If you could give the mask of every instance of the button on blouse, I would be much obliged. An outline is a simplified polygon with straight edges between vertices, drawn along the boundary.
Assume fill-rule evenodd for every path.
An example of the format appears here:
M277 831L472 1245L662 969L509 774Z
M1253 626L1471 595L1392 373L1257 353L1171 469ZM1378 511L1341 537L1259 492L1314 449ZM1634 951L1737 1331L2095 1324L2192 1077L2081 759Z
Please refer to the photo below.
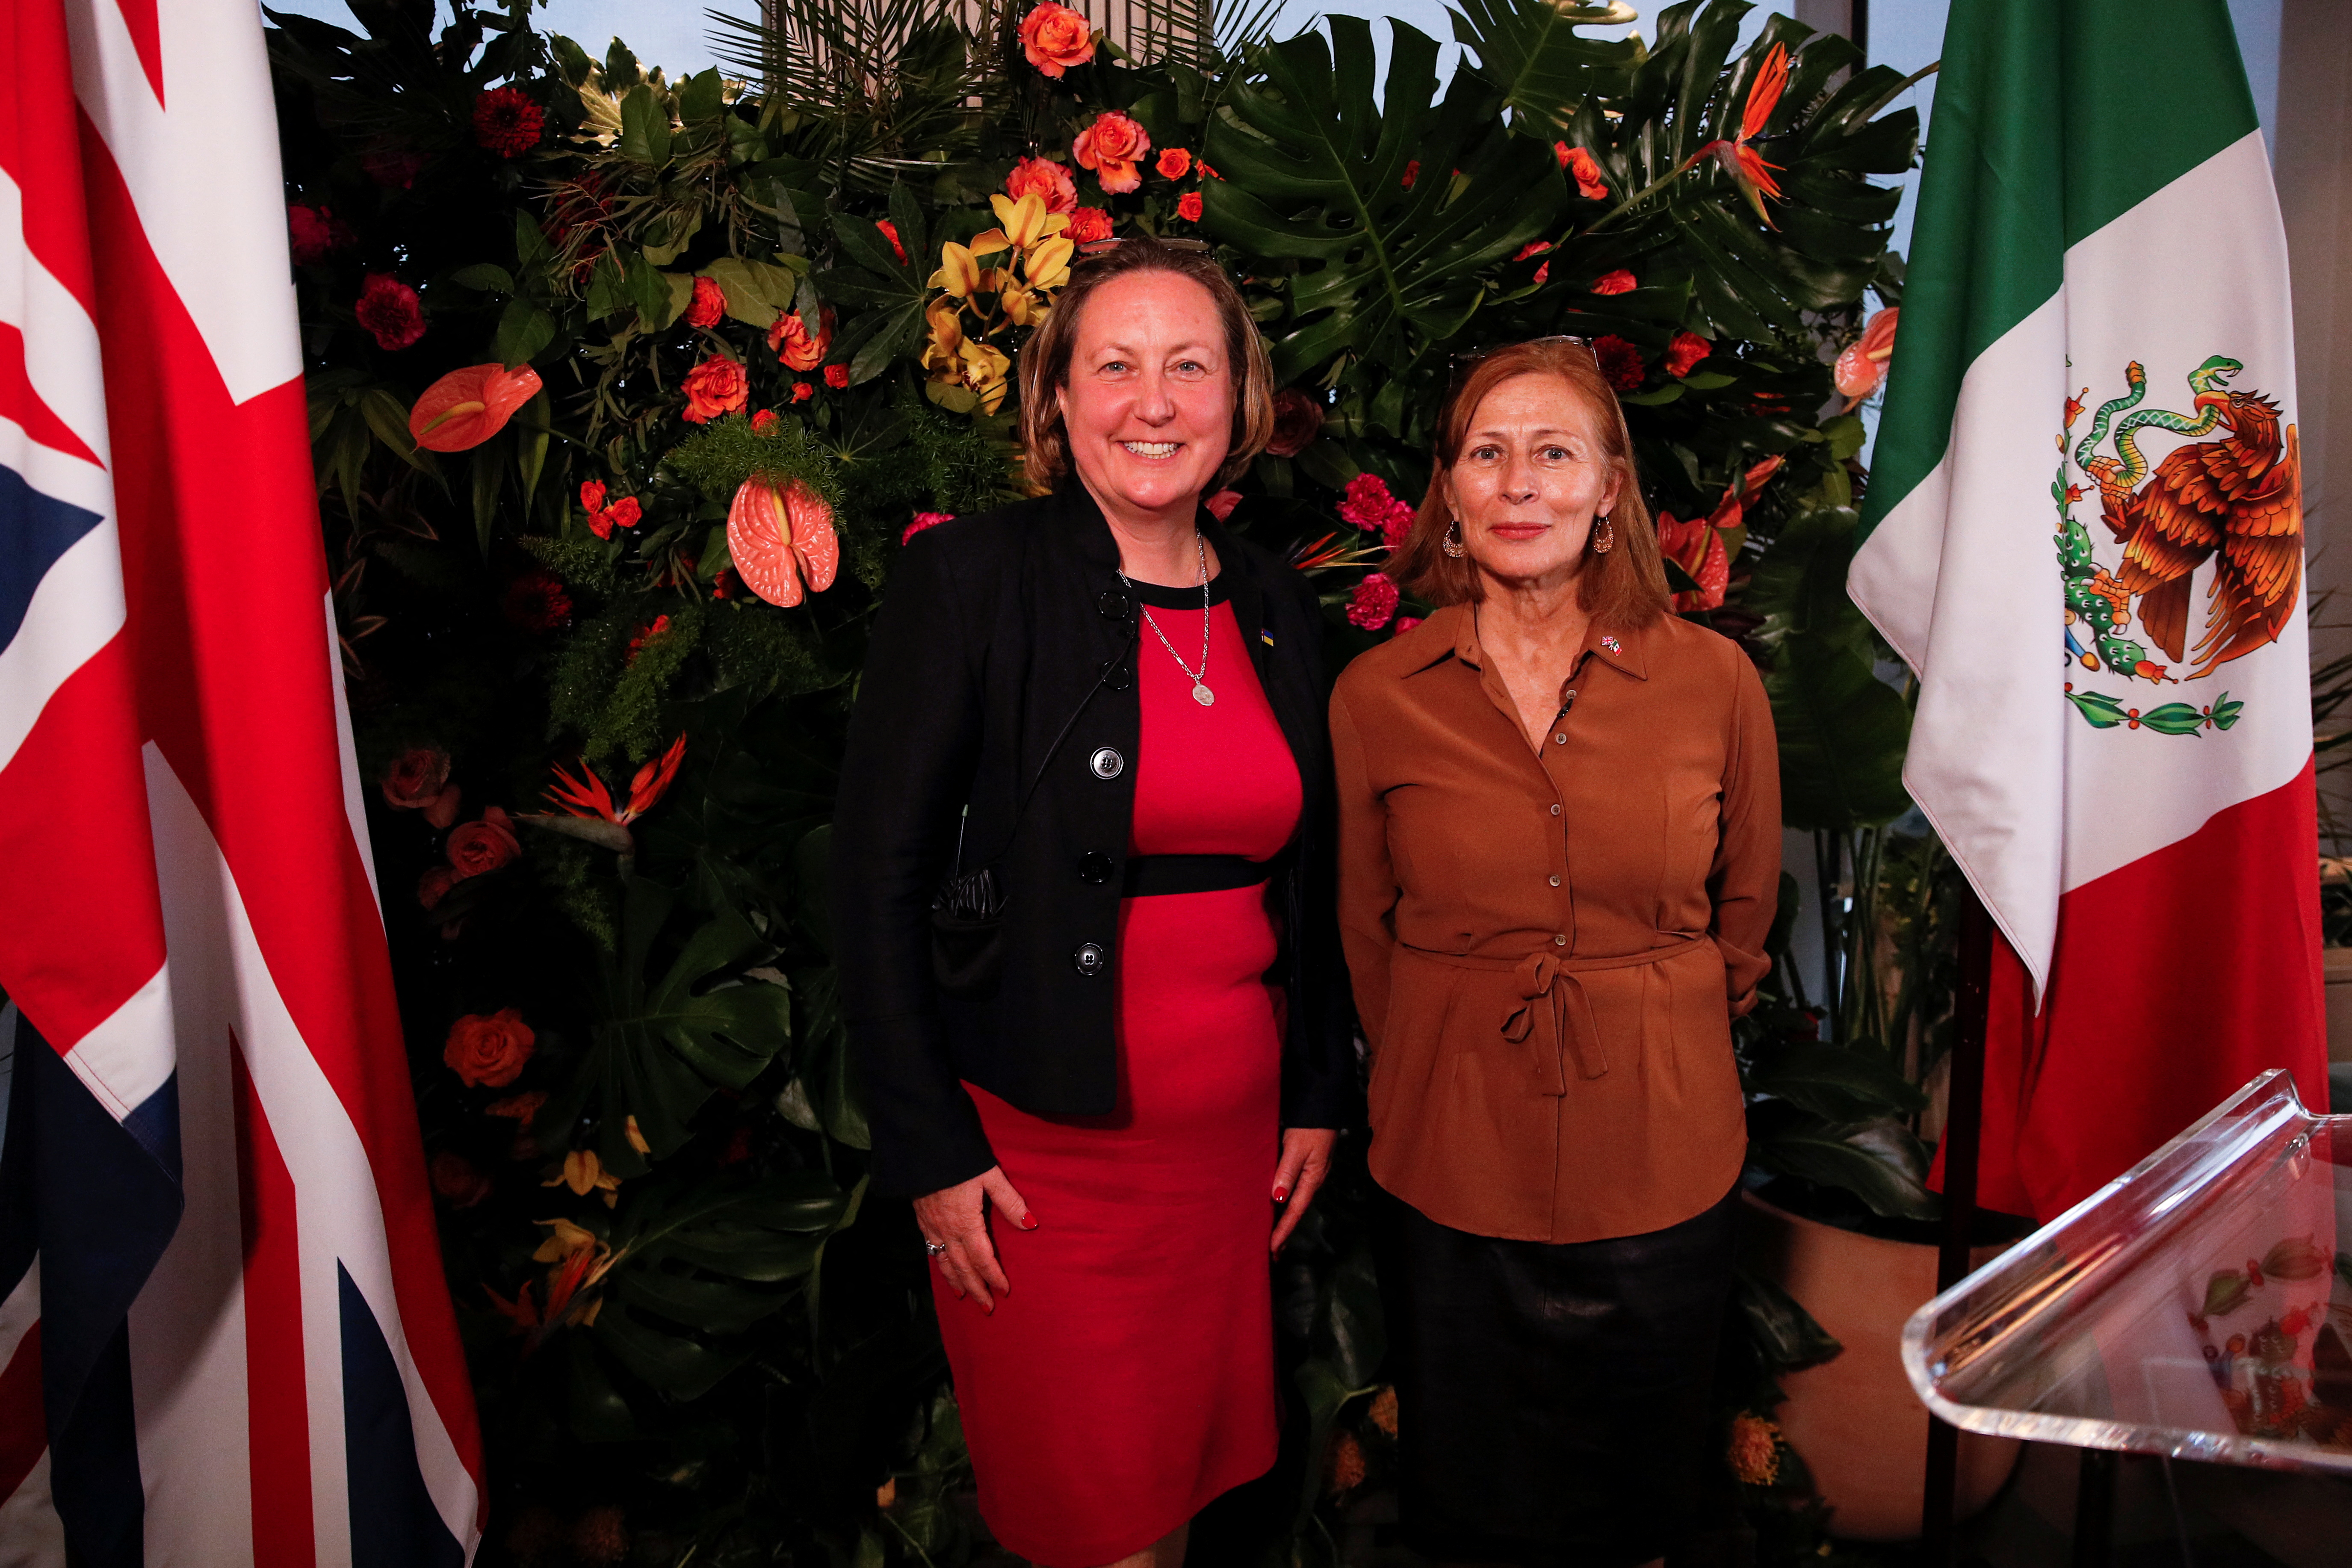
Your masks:
M1383 1186L1441 1224L1482 1235L1561 1243L1648 1233L1695 1216L1728 1191L1744 1158L1744 1114L1728 1021L1752 1005L1778 895L1780 826L1775 738L1761 681L1736 644L1672 616L1633 632L1592 632L1562 693L1562 712L1531 746L1506 689L1481 653L1471 606L1452 606L1356 660L1339 680L1331 710L1340 818L1339 919L1365 1037L1372 1049L1370 1170Z

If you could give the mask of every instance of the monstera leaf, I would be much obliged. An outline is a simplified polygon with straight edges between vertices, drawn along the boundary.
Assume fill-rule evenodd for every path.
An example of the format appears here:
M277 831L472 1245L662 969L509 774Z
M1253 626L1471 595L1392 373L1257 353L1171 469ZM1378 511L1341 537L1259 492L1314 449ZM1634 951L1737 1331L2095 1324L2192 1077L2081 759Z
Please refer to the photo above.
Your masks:
M697 1398L746 1359L752 1347L734 1339L788 1304L818 1266L826 1237L854 1222L857 1194L845 1192L822 1172L799 1172L738 1185L708 1184L683 1192L665 1190L659 1182L628 1186L607 1240L614 1258L593 1327L596 1337L631 1372L675 1399Z
M1547 0L1457 0L1450 11L1455 38L1477 54L1483 74L1500 91L1516 130L1538 138L1558 135L1586 97L1622 86L1626 71L1641 56L1641 46L1633 40L1610 41L1582 37L1577 28L1629 20L1632 9L1608 5L1549 4Z
M1647 284L1687 279L1695 292L1695 331L1753 342L1807 341L1806 313L1854 306L1878 270L1900 190L1870 183L1868 174L1903 173L1916 153L1917 120L1910 109L1873 119L1909 81L1887 68L1866 68L1851 40L1815 33L1789 16L1772 16L1747 52L1731 61L1747 0L1689 1L1661 12L1652 51L1633 68L1627 93L1606 102L1590 96L1576 110L1567 139L1592 153L1610 188L1612 207L1586 217L1589 239L1605 237L1612 265L1629 265ZM1736 137L1759 74L1777 45L1791 52L1789 80L1753 148L1772 164L1781 195L1763 198L1769 225L1759 219L1706 147ZM1842 69L1853 74L1832 93L1826 85Z
M646 978L650 954L675 902L670 891L644 878L632 879L624 902L617 952L602 958L593 1043L570 1092L541 1113L541 1128L562 1134L583 1113L593 1114L595 1152L604 1167L625 1179L646 1172L648 1161L628 1139L630 1119L656 1160L686 1142L689 1119L717 1087L742 1088L761 1072L791 1038L791 1008L786 989L761 980L721 981L771 948L740 914L730 910L693 931L657 981Z
M1555 226L1566 188L1549 149L1511 133L1496 114L1490 89L1474 70L1459 71L1443 104L1434 106L1436 42L1393 20L1389 73L1378 105L1372 91L1374 57L1370 25L1358 17L1329 16L1330 44L1310 32L1253 55L1251 74L1232 80L1206 141L1206 157L1223 177L1204 183L1205 224L1214 235L1255 258L1299 264L1289 281L1288 319L1272 331L1276 376L1288 382L1345 352L1399 370L1461 331L1487 292L1486 272Z

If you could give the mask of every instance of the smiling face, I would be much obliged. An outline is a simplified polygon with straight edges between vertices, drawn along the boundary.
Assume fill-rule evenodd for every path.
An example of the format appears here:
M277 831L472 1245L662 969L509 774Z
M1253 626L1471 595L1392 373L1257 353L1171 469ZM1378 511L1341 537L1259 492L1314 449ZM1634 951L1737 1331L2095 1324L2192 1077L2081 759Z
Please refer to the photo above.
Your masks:
M1566 382L1553 375L1529 374L1502 381L1486 395L1468 424L1458 456L1446 476L1444 489L1472 563L1483 575L1504 584L1539 585L1572 581L1588 561L1587 545L1594 518L1612 509L1622 481L1622 466L1610 457L1601 438L1600 416Z
M1073 467L1098 503L1122 521L1165 521L1190 515L1228 455L1234 429L1236 384L1217 306L1207 289L1190 279L1166 272L1140 271L1111 279L1087 298L1065 384L1057 392Z

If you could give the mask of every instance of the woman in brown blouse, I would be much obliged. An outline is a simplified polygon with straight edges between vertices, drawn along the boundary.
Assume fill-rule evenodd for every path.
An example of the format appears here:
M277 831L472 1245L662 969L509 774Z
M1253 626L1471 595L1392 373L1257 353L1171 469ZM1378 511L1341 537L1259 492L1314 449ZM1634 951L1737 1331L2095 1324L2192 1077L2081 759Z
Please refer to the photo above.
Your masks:
M1394 1202L1382 1270L1398 1374L1406 1541L1438 1559L1610 1568L1660 1559L1685 1526L1719 1319L1730 1281L1732 1194L1744 1156L1743 1109L1728 1022L1752 1005L1776 903L1780 832L1775 736L1760 680L1733 642L1675 616L1620 407L1581 342L1554 338L1494 351L1465 376L1443 414L1433 479L1391 574L1438 608L1420 626L1357 659L1340 678L1330 707L1341 825L1340 920L1371 1067L1370 1169Z

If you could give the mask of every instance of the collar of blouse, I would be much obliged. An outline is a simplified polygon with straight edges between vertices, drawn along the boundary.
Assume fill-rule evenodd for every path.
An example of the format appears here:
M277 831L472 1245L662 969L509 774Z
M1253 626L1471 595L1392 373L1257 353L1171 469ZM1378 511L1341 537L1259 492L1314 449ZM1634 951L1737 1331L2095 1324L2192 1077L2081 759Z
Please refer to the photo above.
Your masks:
M1594 625L1589 628L1573 668L1580 674L1587 658L1596 658L1635 679L1647 680L1647 629L1612 630ZM1451 642L1420 668L1428 668L1450 656L1472 668L1484 670L1486 662L1477 637L1474 607L1467 603L1438 608L1429 618L1432 630Z

